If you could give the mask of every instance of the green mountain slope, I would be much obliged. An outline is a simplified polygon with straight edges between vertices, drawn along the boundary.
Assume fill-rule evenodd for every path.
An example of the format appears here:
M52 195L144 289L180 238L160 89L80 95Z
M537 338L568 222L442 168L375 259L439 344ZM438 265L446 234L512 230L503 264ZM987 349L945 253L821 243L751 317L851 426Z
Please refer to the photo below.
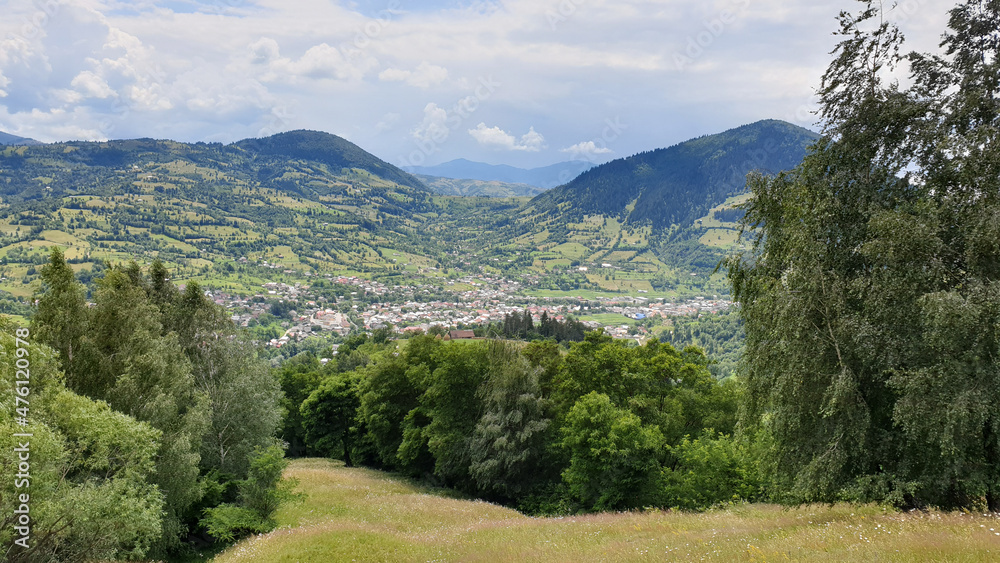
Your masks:
M564 272L606 291L663 292L683 288L724 293L726 287L721 275L709 276L736 239L738 214L730 208L744 199L745 175L754 169L772 173L796 167L806 153L807 147L819 137L815 133L782 121L768 120L606 163L581 174L569 183L534 197L514 218L502 218L496 229L502 233L494 253L521 253L520 265L552 272Z
M420 181L413 176L365 151L356 145L338 136L316 131L298 130L259 139L248 139L235 143L232 147L243 150L262 159L270 157L279 168L288 158L325 164L333 170L347 168L360 168L391 182L417 189L427 189ZM262 170L265 174L277 171L269 169L265 165Z
M320 272L356 273L368 278L443 286L471 271L519 279L538 290L638 293L720 293L724 284L708 275L734 240L736 215L727 208L739 200L745 173L754 167L774 171L794 166L814 134L782 122L762 122L599 166L568 184L534 198L439 196L421 181L333 134L299 131L229 144L184 143L147 139L0 147L0 290L24 297L31 294L49 246L60 245L76 271L98 270L105 261L163 259L178 278L195 278L237 291L254 291L266 279L296 280ZM502 186L479 186L494 196L508 195Z
M578 220L587 215L600 214L630 224L649 224L655 228L665 228L675 224L688 225L728 197L743 191L746 174L753 169L773 173L795 167L804 156L806 147L819 137L815 133L782 121L766 120L743 126L718 134L701 137L667 148L641 153L601 165L585 172L567 184L535 197L526 211L553 212Z
M505 200L476 201L454 206L435 195L413 177L333 135L311 132L296 132L231 144L188 144L147 139L103 142L75 142L0 148L0 278L0 289L26 296L48 246L60 244L77 270L87 270L106 260L161 258L185 276L227 277L231 268L219 270L221 264L238 260L267 266L249 273L244 286L288 269L303 274L318 271L367 272L368 276L401 274L422 268L430 272L463 237L475 239L485 218L513 211L520 204ZM405 262L382 255L389 249L414 257Z

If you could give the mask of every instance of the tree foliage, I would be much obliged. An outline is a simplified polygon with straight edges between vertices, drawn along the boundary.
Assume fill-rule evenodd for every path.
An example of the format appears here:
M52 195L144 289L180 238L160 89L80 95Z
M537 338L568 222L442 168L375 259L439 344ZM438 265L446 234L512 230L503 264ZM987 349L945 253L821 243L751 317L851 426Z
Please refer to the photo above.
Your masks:
M522 342L497 340L447 342L430 335L418 335L406 341L361 344L373 363L353 372L329 376L300 406L308 446L329 456L397 471L535 512L619 509L647 506L680 506L700 508L758 492L751 484L756 468L729 437L705 433L713 429L732 433L741 386L734 378L721 384L707 371L708 359L695 347L678 350L655 341L636 349L598 333L589 333L566 353L553 341ZM696 452L711 452L712 459L726 462L706 480L713 488L704 493L677 486L667 495L666 472L697 466L698 455L685 456L689 436L698 436ZM682 483L696 482L685 476Z
M154 518L161 528L150 552L160 554L181 548L181 542L196 528L203 509L222 501L224 496L204 495L208 491L247 477L255 451L276 445L275 431L280 421L280 389L277 381L219 307L209 301L194 282L182 294L170 283L162 263L155 262L146 275L135 262L108 267L97 281L92 307L84 305L82 287L76 282L62 254L56 248L43 270L43 288L31 329L39 341L56 348L65 374L66 386L75 393L107 404L114 411L148 424L158 432L151 444L155 449L155 468L143 477L162 499Z
M795 171L773 177L752 176L743 236L752 242L753 250L728 260L729 273L745 324L747 348L744 363L748 393L741 420L748 434L763 428L774 444L768 457L777 492L797 500L890 500L902 505L981 506L1000 509L1000 365L996 360L1000 346L998 277L1000 273L1000 147L996 133L1000 125L1000 4L991 0L968 0L952 9L940 54L901 54L902 36L873 2L866 2L860 12L840 14L842 40L824 77L821 93L825 135ZM891 72L909 71L912 85L904 88L890 78Z
M0 444L6 453L0 459L0 469L7 476L0 485L0 550L11 563L43 562L72 562L88 560L140 559L146 556L161 537L161 514L164 508L164 496L153 482L161 432L146 423L111 409L106 402L92 400L66 389L58 369L59 353L36 342L27 346L30 363L30 426L14 425L14 382L25 377L14 372L17 345L13 335L16 328L8 321L0 319L0 403L3 407L0 417ZM28 550L14 544L21 494L29 494L31 536ZM16 487L19 458L16 450L28 442L30 485ZM15 437L15 433L32 434L29 438Z

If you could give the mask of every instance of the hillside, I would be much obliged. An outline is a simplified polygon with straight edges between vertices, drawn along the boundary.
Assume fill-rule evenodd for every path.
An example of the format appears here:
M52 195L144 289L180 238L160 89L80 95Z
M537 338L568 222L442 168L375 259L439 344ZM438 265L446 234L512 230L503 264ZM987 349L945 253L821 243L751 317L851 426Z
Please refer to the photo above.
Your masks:
M221 265L241 261L267 266L255 270L242 285L259 283L257 276L274 275L273 267L302 274L319 270L391 275L436 265L463 237L463 224L514 210L518 204L509 200L450 202L438 199L419 180L334 135L311 132L295 132L230 144L188 144L148 139L101 142L72 142L33 146L9 146L0 150L0 269L0 289L26 297L49 245L60 244L77 270L88 270L105 260L161 258L181 276L202 276L206 279L230 278L231 267ZM415 255L406 267L382 254L387 248Z
M419 280L439 287L468 272L529 279L545 296L584 291L660 295L725 293L720 276L707 277L735 238L736 216L726 209L740 200L741 176L752 167L776 170L792 166L813 134L782 122L763 122L605 164L535 199L515 198L522 188L489 181L427 180L439 191L492 197L438 196L424 182L335 135L302 130L225 145L144 139L101 142L77 142L0 147L0 289L23 298L31 294L48 246L61 245L76 271L92 271L106 261L163 259L179 279L192 278L244 292L280 275L302 280L316 272L334 272L387 280Z
M396 184L417 189L427 189L420 181L395 166L385 162L343 138L323 132L300 130L278 134L260 139L247 139L230 145L264 159L270 157L279 169L271 169L265 165L260 168L265 177L268 173L277 176L281 165L289 159L321 163L335 171L339 169L361 169Z
M285 475L299 480L299 491L306 493L305 500L278 510L279 530L242 541L213 559L219 563L262 561L517 561L787 561L990 561L1000 546L995 516L936 512L901 513L875 506L817 505L790 509L771 505L742 505L700 513L652 511L533 519L510 509L479 501L463 500L443 490L421 486L398 476L360 468L346 468L339 462L315 459L294 460Z
M655 228L666 228L676 224L686 227L705 214L711 207L744 190L746 174L753 170L774 173L793 168L801 161L808 146L818 138L817 134L797 126L775 120L766 120L691 140L666 148L641 153L604 164L584 172L568 183L535 198L525 213L558 211L564 216L578 220L587 215L602 215L615 218L625 224L638 225L648 224Z
M756 170L772 173L793 168L805 156L807 148L818 136L814 133L782 121L763 121L606 163L587 171L570 182L535 197L504 225L503 247L508 252L530 252L534 267L553 270L568 267L601 289L612 291L658 292L684 286L699 287L708 292L723 293L726 286L720 273L710 281L704 281L736 241L739 213L731 207L745 200L744 191L746 173Z

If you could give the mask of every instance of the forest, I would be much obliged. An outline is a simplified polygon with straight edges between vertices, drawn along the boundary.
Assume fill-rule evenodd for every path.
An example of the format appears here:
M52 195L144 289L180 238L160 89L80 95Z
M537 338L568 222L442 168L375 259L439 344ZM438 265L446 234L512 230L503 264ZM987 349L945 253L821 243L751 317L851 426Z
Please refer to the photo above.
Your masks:
M637 348L593 331L564 350L552 340L526 343L507 340L445 341L429 333L398 342L373 338L340 349L337 360L321 367L314 357L304 354L286 363L278 372L289 413L297 408L297 416L286 418L282 436L296 455L333 457L349 464L390 470L512 506L531 514L560 514L588 511L633 509L648 506L700 508L736 498L753 498L757 487L747 452L733 440L740 386L736 379L721 383L710 375L706 356L693 346L680 351L654 340Z

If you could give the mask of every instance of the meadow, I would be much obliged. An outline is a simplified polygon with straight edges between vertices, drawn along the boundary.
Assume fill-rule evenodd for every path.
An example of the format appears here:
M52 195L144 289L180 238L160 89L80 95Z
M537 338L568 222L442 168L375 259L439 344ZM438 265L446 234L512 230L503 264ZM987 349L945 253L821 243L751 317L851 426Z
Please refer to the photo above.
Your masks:
M213 559L219 563L259 561L518 561L856 561L861 562L932 561L966 562L995 561L1000 553L1000 514L926 511L902 512L876 505L814 505L792 508L760 504L736 505L700 513L657 511L535 518L483 501L464 499L450 491L430 488L395 475L361 468L345 468L341 462L318 459L293 460L285 478L296 479L305 498L279 509L277 531L244 540Z

